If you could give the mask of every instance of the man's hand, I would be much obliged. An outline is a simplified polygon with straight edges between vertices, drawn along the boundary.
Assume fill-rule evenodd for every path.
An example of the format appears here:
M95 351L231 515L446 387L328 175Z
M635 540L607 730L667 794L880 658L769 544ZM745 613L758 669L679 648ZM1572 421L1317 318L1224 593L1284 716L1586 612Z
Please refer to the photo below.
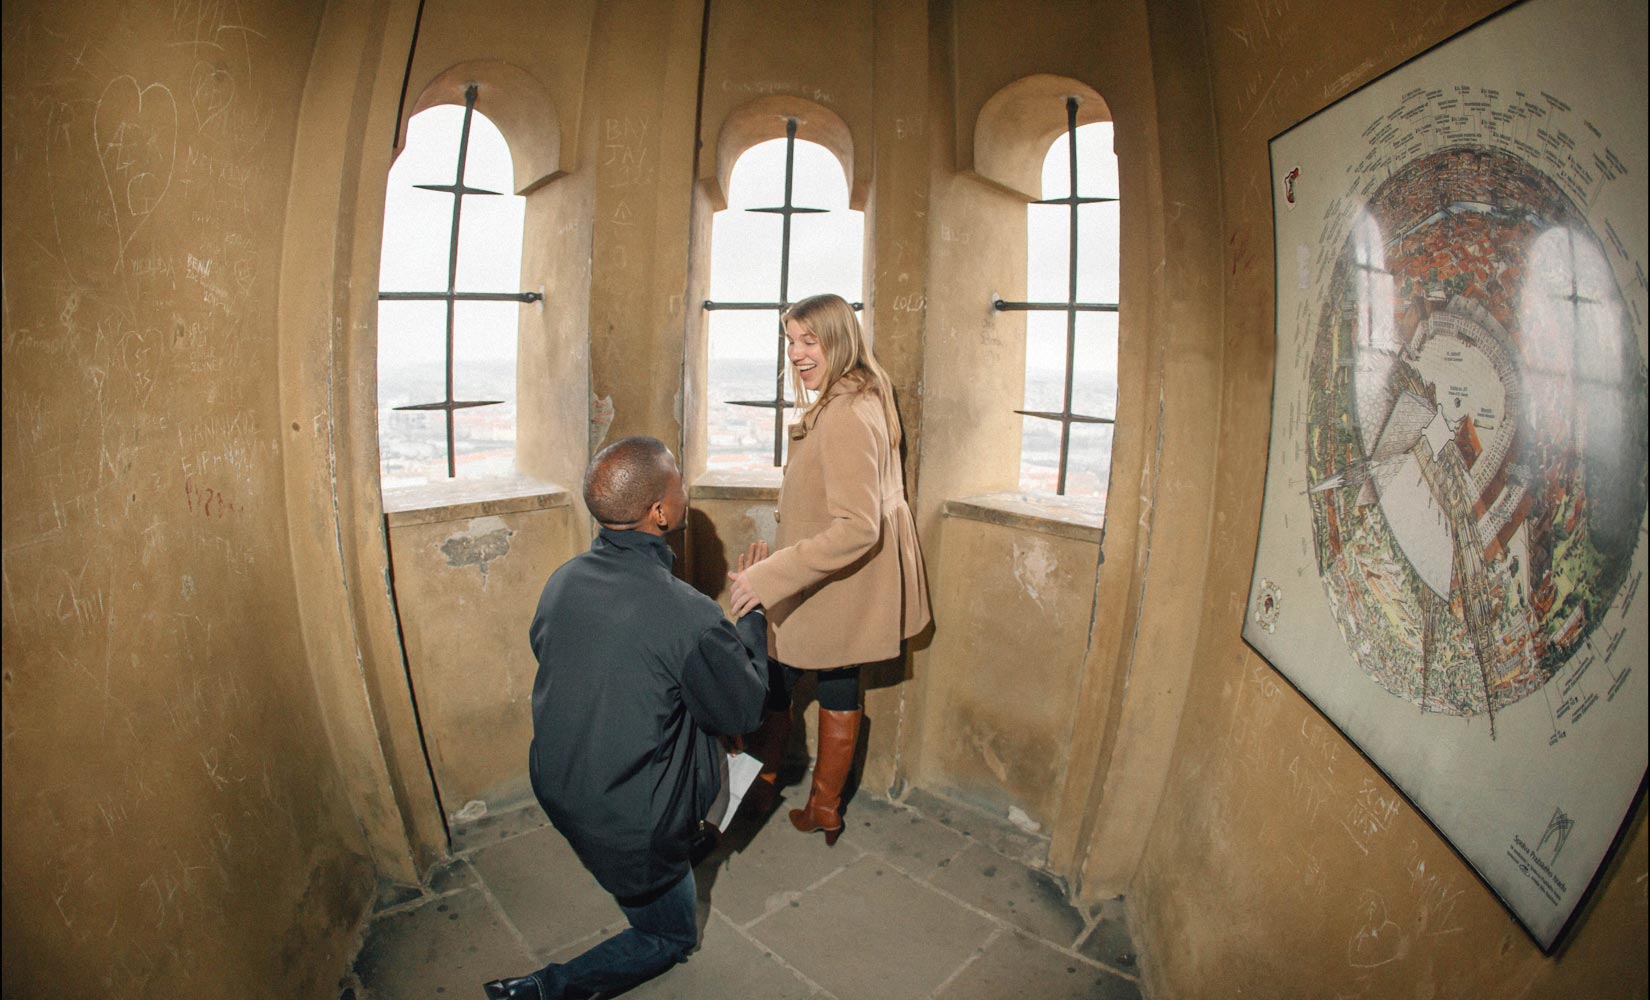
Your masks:
M732 584L730 591L730 600L732 607L732 616L736 620L760 605L760 600L750 587L745 575L747 570L770 554L768 544L760 540L750 545L747 552L740 555L737 560L737 572L728 572L728 577Z

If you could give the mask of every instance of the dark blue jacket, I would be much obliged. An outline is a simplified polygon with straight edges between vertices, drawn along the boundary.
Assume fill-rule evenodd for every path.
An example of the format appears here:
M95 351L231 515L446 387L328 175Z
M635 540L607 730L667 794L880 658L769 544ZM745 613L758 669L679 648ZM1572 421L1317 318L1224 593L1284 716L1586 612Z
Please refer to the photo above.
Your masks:
M718 736L751 732L760 724L766 692L766 627L761 613L748 614L735 628L715 602L671 574L674 557L664 539L648 533L602 529L590 548L555 571L544 588L529 634L539 665L532 695L534 730L529 766L534 792L549 818L603 887L620 898L646 896L670 886L687 872L690 838L720 789Z

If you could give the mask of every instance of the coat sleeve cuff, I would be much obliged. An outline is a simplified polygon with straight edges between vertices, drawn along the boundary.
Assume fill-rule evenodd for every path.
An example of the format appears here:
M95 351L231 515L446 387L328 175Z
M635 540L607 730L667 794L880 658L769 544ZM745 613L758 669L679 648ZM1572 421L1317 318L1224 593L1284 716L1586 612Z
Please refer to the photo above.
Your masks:
M807 580L799 580L794 547L789 546L771 554L765 559L746 570L746 581L764 607L771 607L778 602L800 592L807 584Z

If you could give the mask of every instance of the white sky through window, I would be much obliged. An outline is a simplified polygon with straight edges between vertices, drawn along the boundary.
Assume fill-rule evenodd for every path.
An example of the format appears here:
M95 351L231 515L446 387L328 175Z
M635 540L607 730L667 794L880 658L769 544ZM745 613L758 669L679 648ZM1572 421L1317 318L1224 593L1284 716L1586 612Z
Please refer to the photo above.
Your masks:
M445 291L453 196L414 187L418 184L450 184L454 177L464 108L444 104L424 111L409 120L407 145L389 171L380 277L380 291ZM514 195L510 150L501 132L478 111L472 118L465 182L470 186L500 192L498 196L465 196L462 210L457 291L520 292L522 239L525 199ZM463 324L460 349L467 357L514 359L517 339L516 305L490 310L487 322ZM444 337L417 336L394 348L398 362L444 362ZM444 306L428 303L439 335L444 323ZM380 328L381 340L390 332Z
M1062 205L1033 205L1028 208L1027 241L1028 250L1027 301L1065 301L1068 295L1069 207ZM1118 204L1114 202L1080 207L1078 257L1078 302L1118 302L1119 256ZM1112 148L1113 126L1108 121L1078 127L1079 195L1118 197L1117 160ZM1027 314L1029 368L1062 370L1065 359L1065 316L1060 313L1032 312ZM1043 169L1043 198L1065 197L1069 192L1069 138L1063 133L1054 142L1045 159ZM1116 379L1116 350L1085 350L1081 319L1076 371ZM1087 314L1092 317L1107 316L1114 332L1116 317L1109 314Z
M773 139L751 147L738 159L729 179L728 208L713 217L709 297L714 301L777 301L779 295L781 215L750 212L749 208L781 206L784 198L785 139ZM842 166L824 146L798 139L795 143L792 200L794 206L830 209L825 215L793 215L789 297L792 302L816 293L834 292L853 302L861 300L864 213L848 210L848 193ZM711 358L774 359L778 334L774 314L723 311L711 313Z

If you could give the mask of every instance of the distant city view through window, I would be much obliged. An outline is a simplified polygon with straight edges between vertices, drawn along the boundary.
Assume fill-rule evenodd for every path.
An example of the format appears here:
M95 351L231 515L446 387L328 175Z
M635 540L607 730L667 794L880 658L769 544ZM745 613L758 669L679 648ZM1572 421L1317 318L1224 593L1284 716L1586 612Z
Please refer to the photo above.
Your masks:
M457 293L519 294L525 198L514 196L511 156L503 135L483 114L473 112L466 154L456 268L449 272L457 170L465 107L443 104L410 118L406 145L389 173L379 288L381 294L447 292L450 282ZM446 380L447 301L381 299L378 311L378 415L382 487L389 488L448 480L446 409L396 410L400 406L437 404L448 400ZM509 300L466 299L453 302L453 378L451 400L500 402L453 410L453 473L458 479L508 475L514 470L516 423L516 362L520 303Z
M776 308L709 310L706 435L707 472L774 469L774 410L770 407L732 405L730 401L774 399L782 336ZM753 146L738 159L730 177L727 208L713 217L709 298L712 302L777 303L782 299L783 215L763 210L786 205L786 139L774 139ZM823 211L790 216L789 270L783 293L790 303L823 292L837 293L852 303L861 299L863 258L863 213L849 210L847 185L840 162L822 145L795 139L789 203ZM785 378L785 398L790 399L789 377Z

